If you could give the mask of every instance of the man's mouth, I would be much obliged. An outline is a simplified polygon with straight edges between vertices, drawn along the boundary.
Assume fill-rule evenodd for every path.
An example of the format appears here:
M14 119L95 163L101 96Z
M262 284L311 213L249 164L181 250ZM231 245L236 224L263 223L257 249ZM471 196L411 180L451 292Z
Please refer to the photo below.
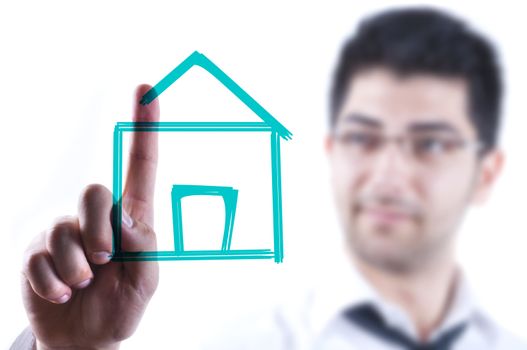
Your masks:
M398 210L389 208L377 207L365 207L367 208L362 208L361 213L366 215L369 219L373 220L376 224L385 225L391 225L395 224L412 219L413 215L405 211Z

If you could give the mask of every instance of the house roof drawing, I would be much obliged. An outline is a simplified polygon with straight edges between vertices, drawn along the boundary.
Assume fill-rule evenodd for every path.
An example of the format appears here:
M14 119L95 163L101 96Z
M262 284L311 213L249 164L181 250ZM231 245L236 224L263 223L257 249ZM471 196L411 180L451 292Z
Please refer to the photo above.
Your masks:
M281 137L285 140L290 140L292 137L292 133L276 119L262 106L217 66L204 55L195 51L183 61L143 96L140 102L143 106L151 102L161 94L171 85L195 65L199 66L206 70L258 116L265 123L271 127Z

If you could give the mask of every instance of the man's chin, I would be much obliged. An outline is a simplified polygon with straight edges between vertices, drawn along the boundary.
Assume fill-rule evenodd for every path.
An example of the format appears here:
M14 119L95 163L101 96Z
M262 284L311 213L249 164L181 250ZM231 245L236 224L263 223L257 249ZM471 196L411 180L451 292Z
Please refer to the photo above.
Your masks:
M411 248L412 242L407 242L410 239L415 242L415 236L413 240L407 232L401 232L391 227L382 227L375 230L363 232L357 237L350 237L351 248L355 255L362 261L368 264L384 270L396 271L398 272L407 271L412 267L414 259L413 249Z
M383 249L364 249L360 247L355 247L354 251L358 259L360 259L361 263L366 264L371 267L392 273L403 273L411 271L415 268L411 255L400 252L390 251Z

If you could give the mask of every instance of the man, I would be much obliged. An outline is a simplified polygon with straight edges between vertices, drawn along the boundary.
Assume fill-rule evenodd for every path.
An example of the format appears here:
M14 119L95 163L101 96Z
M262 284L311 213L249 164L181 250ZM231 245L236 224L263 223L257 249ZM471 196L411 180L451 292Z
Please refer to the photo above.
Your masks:
M501 96L501 77L494 50L486 40L456 19L434 10L418 8L390 11L366 20L344 47L335 73L331 104L331 127L326 146L331 165L334 190L351 266L349 274L325 281L305 302L279 309L269 318L262 317L249 323L249 329L237 328L235 337L218 346L233 349L447 349L510 350L527 348L498 327L473 300L454 255L456 232L469 205L484 201L500 172L504 157L497 145ZM114 349L134 332L158 283L158 265L152 262L116 263L108 261L112 242L111 210L113 197L106 188L92 184L81 194L78 217L59 218L53 227L36 238L27 251L24 268L23 296L31 326L19 338L13 348L32 347L34 337L38 349L73 348ZM157 140L154 133L135 133L130 152L130 163L123 198L123 244L125 250L155 249L155 235L152 229L153 201L157 154ZM136 105L134 121L156 121L159 117L158 101L146 106ZM148 90L149 86L139 86L136 101Z

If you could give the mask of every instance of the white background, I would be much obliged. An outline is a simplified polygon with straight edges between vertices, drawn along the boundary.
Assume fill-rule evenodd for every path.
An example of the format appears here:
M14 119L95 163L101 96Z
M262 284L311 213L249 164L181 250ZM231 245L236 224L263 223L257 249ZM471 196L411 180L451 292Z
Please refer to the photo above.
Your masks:
M325 269L324 262L340 235L335 222L323 149L323 138L326 128L329 79L341 44L364 15L386 7L394 1L298 2L267 1L254 4L247 2L221 2L93 1L82 3L70 1L3 1L0 6L0 49L1 153L0 210L2 229L0 237L2 282L0 304L0 346L7 347L27 323L20 295L19 276L23 251L32 237L50 225L55 217L76 212L78 193L89 183L102 183L111 189L112 173L112 132L116 121L129 121L134 87L140 83L156 83L194 50L204 53L294 133L293 140L282 144L285 253L285 264L277 265L269 261L232 262L162 262L160 286L136 334L123 345L122 349L136 349L165 344L189 348L210 329L250 308L261 308L282 296L279 282L285 279L309 279L311 268ZM525 276L527 239L525 204L527 169L525 157L527 121L527 109L523 92L527 58L524 11L517 5L503 1L493 3L446 1L441 5L466 18L498 43L506 70L507 90L504 113L503 145L507 153L506 168L489 204L470 213L460 235L460 257L481 299L503 325L518 334L527 337L527 284ZM224 95L216 83L201 89L190 82L183 98L171 89L161 96L162 117L195 111L195 116L232 116L234 111L247 112L232 96ZM195 81L208 85L198 74ZM339 273L333 266L328 273Z

